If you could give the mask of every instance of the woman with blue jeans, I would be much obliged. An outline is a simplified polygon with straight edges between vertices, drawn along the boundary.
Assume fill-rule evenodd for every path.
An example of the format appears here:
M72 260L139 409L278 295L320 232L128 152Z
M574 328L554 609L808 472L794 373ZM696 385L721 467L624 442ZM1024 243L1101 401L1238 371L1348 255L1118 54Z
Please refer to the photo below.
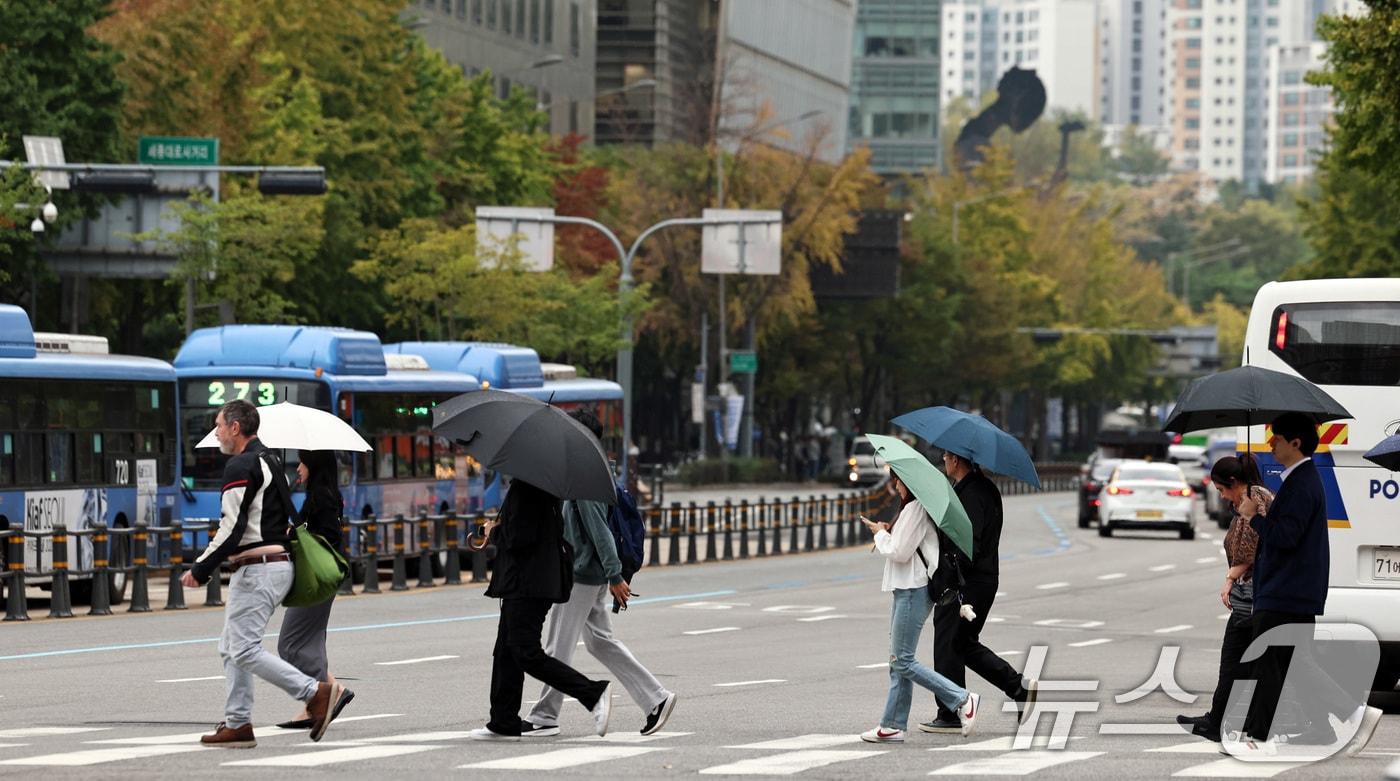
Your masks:
M890 487L902 502L902 510L892 525L861 519L873 533L876 550L886 558L881 590L893 593L891 625L890 687L884 713L878 726L860 735L865 742L895 743L904 742L914 683L932 691L940 703L958 714L964 737L972 732L981 697L959 686L916 659L919 636L934 607L927 588L929 563L938 561L938 541L932 519L896 474L891 474Z

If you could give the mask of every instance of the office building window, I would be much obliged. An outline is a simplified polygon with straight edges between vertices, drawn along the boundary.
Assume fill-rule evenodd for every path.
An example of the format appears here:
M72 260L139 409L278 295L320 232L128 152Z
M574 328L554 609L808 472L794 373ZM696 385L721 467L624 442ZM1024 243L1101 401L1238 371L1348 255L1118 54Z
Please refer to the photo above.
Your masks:
M458 19L466 19L466 12L467 0L456 0L456 15Z
M472 0L472 22L477 25L481 25L483 22L483 0Z
M552 44L554 39L554 0L545 0L544 10L543 33L544 43L548 45Z
M512 33L512 0L500 0L501 29L503 33L508 35Z
M441 0L441 10L443 14L447 15L452 13L452 0Z
M581 12L578 2L570 2L570 52L573 57L579 57L581 52Z
M529 24L530 39L532 44L538 45L540 42L540 31L541 13L540 0L531 0Z
M497 23L497 4L498 0L486 0L486 24L487 28L492 30L496 29Z
M579 103L574 100L569 100L569 110L568 125L570 133L577 133L579 126Z
M515 6L515 34L518 39L524 40L526 35L527 17L526 0L517 0Z

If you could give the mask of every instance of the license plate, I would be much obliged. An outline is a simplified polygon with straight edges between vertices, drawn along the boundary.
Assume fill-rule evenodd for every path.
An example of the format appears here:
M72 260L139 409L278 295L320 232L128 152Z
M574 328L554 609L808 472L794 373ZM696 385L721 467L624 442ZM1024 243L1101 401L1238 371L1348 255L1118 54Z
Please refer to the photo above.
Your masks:
M1136 512L1136 517L1139 519L1161 519L1163 516L1163 512L1155 510L1140 510Z
M1400 548L1384 548L1375 550L1375 566L1373 573L1375 580L1393 580L1400 581Z

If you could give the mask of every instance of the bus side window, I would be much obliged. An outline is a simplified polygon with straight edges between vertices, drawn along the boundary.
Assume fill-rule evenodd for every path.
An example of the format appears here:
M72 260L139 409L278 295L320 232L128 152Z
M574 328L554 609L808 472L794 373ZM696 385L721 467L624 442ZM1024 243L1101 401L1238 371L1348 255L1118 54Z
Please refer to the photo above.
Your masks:
M73 433L49 433L47 437L46 482L58 484L74 482Z
M394 463L393 436L380 436L376 452L378 462L374 478L381 480L390 479L394 476Z
M103 482L103 434L95 432L82 432L77 435L78 441L76 464L77 482L87 485L95 485Z
M44 448L43 435L38 433L21 433L16 436L15 460L15 484L23 486L36 486L43 483L44 469Z
M398 435L393 438L394 444L395 466L394 477L401 478L411 477L413 473L413 437L409 435Z
M14 484L14 456L15 438L12 433L2 433L0 437L0 485L6 486Z

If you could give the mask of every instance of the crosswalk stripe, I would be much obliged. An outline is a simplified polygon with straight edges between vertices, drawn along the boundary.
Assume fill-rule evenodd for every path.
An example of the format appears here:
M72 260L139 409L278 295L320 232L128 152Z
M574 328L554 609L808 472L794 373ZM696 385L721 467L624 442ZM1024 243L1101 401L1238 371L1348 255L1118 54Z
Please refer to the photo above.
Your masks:
M794 750L822 748L860 741L860 736L856 734L810 734L747 744L726 746L725 748L771 750Z
M441 746L364 745L363 745L331 749L327 751L308 751L301 753L247 760L227 762L221 764L231 767L313 767L344 762L377 759L419 753L436 749Z
M1175 753L1198 754L1218 754L1220 744L1209 741L1201 740L1196 740L1191 742L1147 749L1146 753Z
M858 665L856 669L871 669L886 668L889 666L889 662L881 662L872 664Z
M1247 762L1230 758L1225 758L1215 761L1189 767L1173 773L1173 777L1213 777L1236 778L1269 778L1290 769L1310 763L1284 762Z
M469 738L470 731L435 731L431 732L412 733L397 735L372 737L357 740L353 742L368 743L410 743L464 740Z
M740 627L722 627L700 630L683 631L683 634L693 636L734 631L739 631Z
M688 736L694 733L686 732L677 732L663 731L644 736L638 732L627 732L611 733L605 736L593 735L566 739L562 742L629 744L651 742L658 740Z
M737 762L700 769L700 774L733 775L789 775L839 762L870 758L885 753L881 751L827 750L804 750L742 760Z
M1113 642L1111 638L1097 638L1095 639L1068 644L1068 646L1077 648L1082 647L1087 647L1104 644Z
M488 769L549 771L605 761L628 758L666 749L647 747L617 746L596 746L564 749L538 754L507 758L458 766L461 769Z
M392 666L416 664L426 662L448 660L460 658L458 655L441 655L435 656L380 662L373 663L378 666Z
M110 745L153 746L191 744L198 746L202 736L213 732L212 727L203 731L168 735L117 738L85 741L86 744ZM282 730L267 726L255 726L254 731L258 739L306 734L306 730Z
M0 743L0 749L7 748L14 748L23 747L29 745L25 743Z
M1159 572L1168 571L1176 568L1176 564L1165 564L1154 566L1149 568L1150 571L1155 572Z
M786 682L786 679L759 679L755 680L719 683L713 684L714 687L737 687Z
M110 729L106 727L30 727L26 728L8 729L0 730L0 738L21 738L68 735L102 731Z
M932 771L928 775L1027 775L1056 765L1089 759L1099 756L1105 752L1075 751L1042 751L1036 752L1016 751L998 756L979 759L948 766Z
M1158 634L1167 634L1192 629L1194 625L1186 625L1175 625L1154 630Z
M171 679L163 679L155 681L158 683L174 683L197 682L204 681L223 680L227 679L225 675L217 675L213 676L195 677Z
M0 765L51 766L87 766L123 760L147 758L182 753L207 750L198 745L152 745L75 751L0 761Z
M932 752L971 751L989 751L1006 752L1014 749L1015 736L1005 736L990 739L935 747L927 749ZM1046 748L1052 740L1051 736L1045 735L1037 735L1032 738L1031 749L1041 749ZM1083 736L1070 736L1070 740L1080 740Z

